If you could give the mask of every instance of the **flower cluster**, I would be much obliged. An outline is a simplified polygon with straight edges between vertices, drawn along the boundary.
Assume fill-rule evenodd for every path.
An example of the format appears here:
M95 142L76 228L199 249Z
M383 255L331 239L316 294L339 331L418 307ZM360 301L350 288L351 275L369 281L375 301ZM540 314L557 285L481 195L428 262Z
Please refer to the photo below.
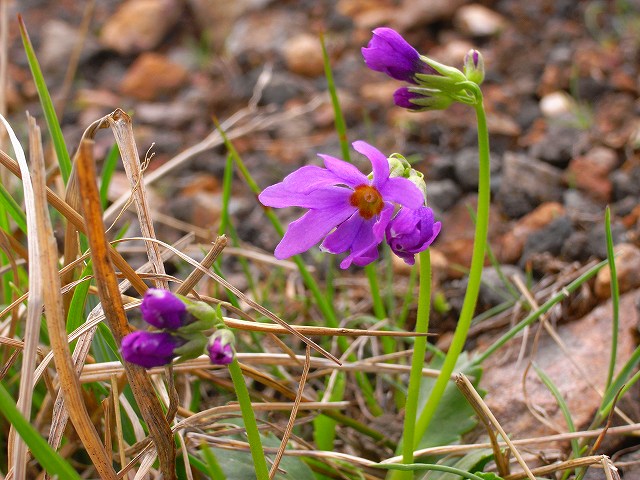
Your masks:
M367 46L362 48L362 54L368 67L376 71L382 72L397 80L408 82L410 86L400 88L393 94L396 105L413 111L446 109L450 104L456 101L468 104L478 103L478 91L476 87L481 83L484 77L484 64L482 56L477 50L470 50L464 60L464 73L457 69L440 63L428 57L421 55L397 32L390 28L381 27L374 30L372 38Z
M401 164L396 155L388 158L377 149L363 141L356 141L352 144L356 151L362 154L371 162L372 172L368 177L351 164L332 156L321 154L325 167L305 166L288 175L283 181L267 188L258 196L262 205L279 208L296 206L309 209L302 217L292 223L274 252L276 258L283 259L306 251L322 240L321 249L332 254L348 253L339 266L345 270L352 264L364 266L378 259L378 246L385 238L394 252L411 265L414 261L413 255L428 248L439 232L441 223L433 221L433 212L425 206L424 181L419 173ZM409 233L406 227L407 218L414 219L416 228Z
M208 338L203 332L215 326L216 312L208 305L202 302L195 302L174 294L167 290L151 288L145 293L140 308L143 319L160 331L135 331L125 336L122 341L121 354L126 361L148 368L170 364L178 356L183 360L198 357L206 349L213 364L228 365L234 358L233 341L233 334L225 328L218 329Z

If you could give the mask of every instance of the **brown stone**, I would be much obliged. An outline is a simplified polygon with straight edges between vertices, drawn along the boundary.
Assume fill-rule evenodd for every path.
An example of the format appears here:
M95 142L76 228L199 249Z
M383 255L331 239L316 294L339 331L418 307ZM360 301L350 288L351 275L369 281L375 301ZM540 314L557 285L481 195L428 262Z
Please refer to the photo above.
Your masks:
M640 287L640 249L631 244L625 243L616 246L614 250L616 268L619 290L622 294L632 289ZM595 294L602 299L610 298L611 278L611 273L608 266L599 271L595 283Z
M144 100L148 101L156 99L166 93L173 92L182 86L187 78L187 71L181 66L169 60L164 56L156 53L145 53L140 56L129 69L122 82L120 88L123 93L140 100Z
M606 202L610 201L613 187L612 183L609 179L609 175L618 164L616 152L606 147L595 147L585 155L572 159L568 168L568 184L573 183L579 189L585 192L594 199L602 202Z
M287 40L283 48L284 52L285 61L289 70L297 74L310 77L314 77L323 74L324 70L323 56L320 41L316 36L306 33L302 33Z
M514 225L512 229L503 235L497 240L495 252L498 258L501 263L516 263L522 254L527 237L533 232L538 230L544 227L560 216L564 215L565 211L564 207L558 202L547 202L540 205L534 210L517 221Z
M180 3L175 0L131 0L123 2L118 9L107 21L102 30L100 38L101 43L123 55L128 55L149 50L157 46L179 19L180 11Z

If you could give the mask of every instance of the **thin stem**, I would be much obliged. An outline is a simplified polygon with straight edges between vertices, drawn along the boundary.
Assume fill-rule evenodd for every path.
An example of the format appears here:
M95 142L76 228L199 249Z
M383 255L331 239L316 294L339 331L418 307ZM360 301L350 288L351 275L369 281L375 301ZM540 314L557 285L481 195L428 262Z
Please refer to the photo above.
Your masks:
M478 196L475 235L468 285L458 323L451 344L444 361L442 368L425 406L418 419L413 446L417 446L429 425L444 393L445 389L465 344L475 309L479 292L484 263L487 239L490 201L490 171L489 138L481 92L477 89L477 103L474 107L476 112L478 132L479 173Z
M262 444L251 401L241 368L235 356L233 360L228 367L234 386L240 407L249 443L257 480L269 480L269 473Z
M403 442L402 446L403 464L414 464L414 452L416 422L420 389L422 378L422 369L424 368L427 336L415 336L414 345L405 411ZM431 266L429 249L419 253L419 264L420 281L416 327L415 328L416 333L428 333L431 298ZM398 471L398 478L409 479L413 478L413 473L409 471ZM396 477L396 472L392 472L391 478Z

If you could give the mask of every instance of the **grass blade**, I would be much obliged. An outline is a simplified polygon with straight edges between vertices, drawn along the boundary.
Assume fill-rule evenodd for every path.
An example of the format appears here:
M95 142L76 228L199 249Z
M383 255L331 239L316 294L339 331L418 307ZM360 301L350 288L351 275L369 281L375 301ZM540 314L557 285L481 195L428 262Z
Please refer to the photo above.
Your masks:
M607 250L607 259L610 272L610 282L612 306L612 322L611 349L610 360L606 384L607 389L611 384L614 377L616 363L619 326L619 288L617 276L611 226L610 208L607 206L605 213L605 231Z
M81 478L75 470L56 452L51 448L38 432L24 416L22 416L5 387L0 382L0 411L16 430L21 438L25 441L34 456L46 471L52 475L57 475L59 479L80 480Z
M18 19L20 31L27 58L38 93L45 117L49 132L51 136L64 183L66 184L69 178L72 166L70 158L52 100L47 87L24 22L19 14Z

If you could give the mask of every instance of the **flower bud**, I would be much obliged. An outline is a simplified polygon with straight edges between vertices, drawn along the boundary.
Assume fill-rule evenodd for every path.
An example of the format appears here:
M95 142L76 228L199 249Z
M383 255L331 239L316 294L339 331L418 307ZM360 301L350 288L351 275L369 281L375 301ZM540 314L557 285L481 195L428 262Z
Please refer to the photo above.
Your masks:
M397 153L393 153L388 159L390 170L389 177L402 177L408 179L418 187L422 193L426 202L426 195L427 191L423 173L413 169L405 157Z
M453 100L444 94L427 89L408 87L402 87L394 92L394 101L396 105L414 111L437 110L443 110L449 107Z
M465 55L464 62L464 69L463 67L464 74L468 80L480 85L484 79L485 74L484 67L484 62L482 54L478 50L472 49Z
M121 353L125 361L132 363L148 368L170 364L175 356L174 350L182 343L182 340L166 332L158 332L136 331L126 335L122 340L121 349Z
M168 290L152 288L149 288L145 294L140 307L142 318L148 323L159 329L163 329L176 330L187 322L187 313L186 306L182 300Z
M415 74L439 75L437 71L422 60L420 54L398 33L392 28L376 28L369 43L361 51L367 66L373 70L383 72L395 79L417 84Z
M234 350L233 346L234 340L234 335L229 329L224 328L218 330L210 337L207 349L210 360L215 365L228 365L233 361L234 355Z
M393 252L411 266L415 263L415 254L425 250L431 245L441 230L441 222L434 222L434 215L432 210L427 207L422 207L414 210L403 207L387 226L386 231L386 239Z

